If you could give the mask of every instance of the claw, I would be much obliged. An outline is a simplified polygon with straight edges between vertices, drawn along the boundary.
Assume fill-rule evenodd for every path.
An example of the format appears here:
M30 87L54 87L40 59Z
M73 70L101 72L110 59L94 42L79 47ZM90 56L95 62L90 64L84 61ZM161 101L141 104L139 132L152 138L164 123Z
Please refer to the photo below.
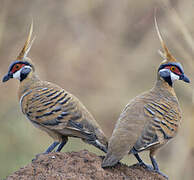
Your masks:
M153 167L152 166L147 164L142 161L143 162L140 162L137 164L143 167L148 170L153 171L154 171Z
M163 173L162 172L158 170L154 170L152 166L147 164L143 162L139 162L138 165L139 165L146 169L150 171L155 172L161 175L168 180L168 176Z
M32 159L32 162L36 161L39 157L41 155L49 154L46 152L42 153L40 153L35 155L35 158Z
M163 173L162 172L158 170L155 170L153 171L161 175L168 180L168 176Z

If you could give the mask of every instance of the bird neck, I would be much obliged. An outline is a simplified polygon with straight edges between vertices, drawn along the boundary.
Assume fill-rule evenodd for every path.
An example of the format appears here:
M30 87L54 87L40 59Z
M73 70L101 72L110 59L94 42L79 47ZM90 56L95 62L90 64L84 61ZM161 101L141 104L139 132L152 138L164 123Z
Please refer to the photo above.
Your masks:
M172 85L171 87L168 83L169 82L167 82L162 78L158 75L157 80L155 84L154 89L157 91L164 91L168 92L174 96L176 97L176 94Z
M36 73L33 72L29 74L24 80L20 82L18 96L19 96L19 100L20 99L22 95L30 89L34 87L36 83L41 81Z

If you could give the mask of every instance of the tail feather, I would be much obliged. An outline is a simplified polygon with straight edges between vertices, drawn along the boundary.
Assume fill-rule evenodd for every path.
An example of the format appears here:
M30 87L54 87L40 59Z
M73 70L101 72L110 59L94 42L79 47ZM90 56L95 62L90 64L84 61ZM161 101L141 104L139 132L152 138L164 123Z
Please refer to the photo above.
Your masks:
M106 146L99 141L100 140L95 140L95 144L97 144L95 146L104 152L107 153L107 144Z
M89 144L93 145L97 148L99 149L105 153L107 153L107 146L104 145L97 140L98 139L92 140L84 140L84 139L82 140Z
M107 154L104 159L101 166L103 167L101 168L110 167L116 165L119 161L118 157L117 157L111 153L112 154L108 153Z

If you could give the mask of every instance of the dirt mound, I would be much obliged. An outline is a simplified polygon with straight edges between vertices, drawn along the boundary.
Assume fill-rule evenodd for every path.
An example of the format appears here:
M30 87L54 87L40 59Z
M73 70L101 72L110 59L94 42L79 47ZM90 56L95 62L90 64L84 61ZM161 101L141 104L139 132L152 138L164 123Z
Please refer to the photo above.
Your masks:
M149 171L138 165L134 165L129 167L123 164L119 164L114 167L105 169L101 168L102 157L98 157L96 154L86 151L88 150L84 150L79 152L57 153L56 152L45 155L40 155L37 160L34 161L23 168L20 169L8 177L7 176L7 180L32 180L30 179L37 180L95 180L165 180L162 176L150 171Z

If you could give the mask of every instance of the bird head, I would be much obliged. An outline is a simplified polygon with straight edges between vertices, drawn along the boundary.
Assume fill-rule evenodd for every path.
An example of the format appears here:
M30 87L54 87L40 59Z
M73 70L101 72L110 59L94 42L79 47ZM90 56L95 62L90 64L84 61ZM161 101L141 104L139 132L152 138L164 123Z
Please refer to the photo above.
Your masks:
M165 81L171 86L172 86L174 81L178 80L182 80L187 83L190 83L190 81L188 77L184 74L184 71L182 66L171 54L168 49L163 40L157 24L156 17L155 18L155 24L156 30L164 52L159 51L160 54L164 60L160 65L158 69L158 74L159 78L161 78Z
M33 21L31 24L29 33L26 41L23 48L22 49L15 61L12 62L9 67L8 72L3 78L2 81L5 82L12 78L15 78L21 81L23 81L30 73L34 72L34 66L32 62L27 56L28 53L32 45L35 38L31 39L33 28Z

